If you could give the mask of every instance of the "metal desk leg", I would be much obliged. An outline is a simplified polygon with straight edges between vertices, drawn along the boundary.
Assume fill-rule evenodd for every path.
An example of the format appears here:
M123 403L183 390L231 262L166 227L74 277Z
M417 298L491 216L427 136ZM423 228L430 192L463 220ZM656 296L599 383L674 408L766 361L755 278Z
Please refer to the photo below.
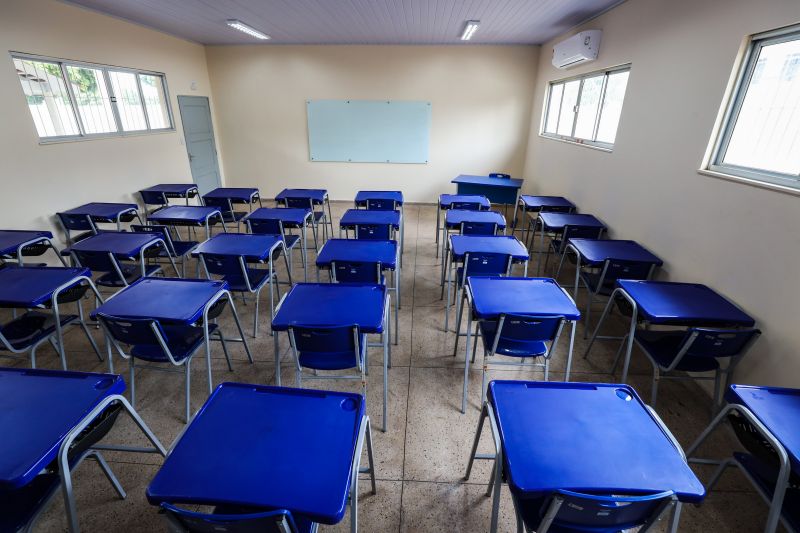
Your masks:
M570 377L572 359L573 355L574 344L576 331L577 327L577 321L572 321L569 348L566 369L564 382L568 382Z
M383 432L387 432L388 390L388 375L389 353L389 347L391 332L391 327L389 318L390 300L390 296L387 294L387 302L384 319L385 327L385 331L383 337L383 397Z
M466 339L465 352L465 365L461 413L465 415L466 408L468 389L470 354L470 342L471 332L472 316L471 309L468 310ZM456 340L458 337L458 333L457 331Z

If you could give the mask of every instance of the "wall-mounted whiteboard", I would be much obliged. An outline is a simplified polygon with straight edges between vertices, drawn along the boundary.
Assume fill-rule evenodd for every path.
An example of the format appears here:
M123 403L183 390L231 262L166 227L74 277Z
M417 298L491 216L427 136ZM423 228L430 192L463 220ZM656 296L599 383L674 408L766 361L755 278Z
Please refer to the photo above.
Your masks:
M307 112L310 161L371 162L394 163L428 163L429 149L431 118L431 103L421 101L372 100L312 100L307 102Z

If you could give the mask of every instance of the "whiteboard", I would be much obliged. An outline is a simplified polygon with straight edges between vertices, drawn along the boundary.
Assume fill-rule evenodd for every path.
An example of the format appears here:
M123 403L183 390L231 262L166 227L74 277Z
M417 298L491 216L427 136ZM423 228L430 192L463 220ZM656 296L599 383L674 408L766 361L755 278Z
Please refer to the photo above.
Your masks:
M424 164L428 162L431 118L431 103L421 101L372 100L307 100L307 112L310 160L314 162L323 161L401 163L415 163Z

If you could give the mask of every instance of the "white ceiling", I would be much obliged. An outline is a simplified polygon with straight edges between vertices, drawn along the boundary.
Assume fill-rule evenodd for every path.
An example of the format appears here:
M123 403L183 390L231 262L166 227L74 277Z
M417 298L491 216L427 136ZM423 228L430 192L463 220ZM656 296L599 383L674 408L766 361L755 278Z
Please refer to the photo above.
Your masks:
M470 42L478 44L540 44L618 4L622 0L64 0L70 3L150 27L192 41L205 44L243 44L263 42L227 27L225 19L237 19L272 36L271 44L440 44L461 43L460 36L467 20L481 20L481 25Z

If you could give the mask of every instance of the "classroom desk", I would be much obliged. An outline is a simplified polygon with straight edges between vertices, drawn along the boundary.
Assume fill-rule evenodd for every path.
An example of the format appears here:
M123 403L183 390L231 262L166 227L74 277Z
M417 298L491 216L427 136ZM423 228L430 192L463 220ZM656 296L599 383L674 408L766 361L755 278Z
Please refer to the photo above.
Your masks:
M155 233L113 232L104 232L88 237L76 243L65 250L73 255L74 260L78 263L75 251L109 253L122 260L138 261L141 267L142 277L146 276L147 267L145 254L148 249L155 247L160 247L164 250L168 249L163 237ZM169 259L176 274L179 275L174 259L168 255Z
M535 224L535 219L529 213L548 212L561 212L572 213L577 210L576 206L570 201L564 197L558 196L546 196L520 195L517 212L522 212L524 218L527 218L527 223L521 231L523 232L523 242L528 242L528 238L533 225ZM514 224L515 231L517 228L517 221L515 217Z
M282 203L287 207L292 207L288 205L289 199L303 199L309 202L308 207L315 213L314 218L315 226L317 221L317 213L314 209L314 205L320 205L322 209L322 216L327 219L327 225L330 225L331 236L333 236L333 220L329 196L327 190L323 189L290 189L288 188L283 190L275 197L275 201L280 204ZM325 216L325 207L327 206L328 212ZM323 240L327 240L327 235L323 235ZM328 232L323 225L324 233Z
M485 418L490 419L497 454L486 457L495 460L492 514L490 532L497 529L501 484L505 478L512 493L522 499L548 495L559 489L602 494L632 494L674 491L677 501L672 516L672 527L677 528L680 502L699 503L705 497L705 490L686 462L680 446L656 413L642 402L632 387L624 385L581 383L551 383L535 381L493 381L489 384L488 399L483 408L467 470L469 476Z
M375 225L389 225L395 230L399 230L400 261L402 266L402 256L404 248L404 228L402 212L395 210L389 211L348 209L344 214L340 220L339 227L339 235L341 239L343 228L346 232L351 229L355 232L356 225L360 224Z
M317 326L340 326L357 325L363 334L380 334L383 350L383 432L387 427L388 375L390 352L389 297L386 286L368 284L297 283L283 296L272 322L273 331L285 331L294 326L312 327ZM275 350L276 382L280 386L280 355L278 335L274 335Z
M4 260L9 259L16 260L19 266L24 266L24 256L27 247L42 245L53 250L61 262L63 266L67 266L63 258L52 242L53 234L48 231L5 230L4 230L0 230L0 259Z
M777 529L779 521L783 521L781 514L791 472L800 472L800 434L797 430L800 424L800 390L776 387L767 387L733 384L726 393L728 403L688 449L687 454L690 463L715 464L718 468L710 480L706 488L710 492L727 466L737 466L748 472L747 476L758 492L769 504L770 508L765 531L771 533ZM772 447L779 462L776 469L778 473L773 486L759 476L762 460L744 453L734 453L732 458L723 461L694 458L694 454L713 431L735 411L744 417L752 426ZM792 529L785 521L786 530Z
M79 529L72 489L71 468L75 468L80 462L69 464L68 455L69 448L83 430L112 403L120 403L154 447L143 449L122 448L103 445L102 449L156 453L166 456L166 450L124 397L125 383L122 377L108 374L4 368L0 368L0 402L3 406L0 416L0 433L14 437L0 439L0 486L4 489L17 489L27 486L53 461L58 460L61 488L66 503L65 508L70 531L75 532ZM101 463L102 457L96 452L101 446L93 446L92 451ZM126 495L111 474L121 496Z
M147 489L147 500L154 505L165 503L242 506L267 509L286 509L296 516L331 525L342 521L349 499L351 506L351 531L357 530L358 477L363 446L366 438L373 495L376 491L369 417L365 414L365 400L358 394L230 383L223 383L216 388L176 443Z
M24 267L9 266L0 270L0 307L15 309L40 309L52 306L57 342L57 347L63 369L67 370L66 359L63 336L63 327L77 320L95 351L100 358L99 350L89 332L84 320L82 306L78 305L78 315L61 315L58 298L68 290L84 282L91 288L99 302L104 301L91 279L91 271L86 268L32 266ZM33 354L31 364L35 369L35 360Z
M376 262L381 264L382 270L388 270L392 271L393 286L392 290L395 294L395 345L398 345L400 296L400 287L401 273L398 258L398 245L396 241L383 241L340 239L330 239L321 249L316 259L317 273L317 282L319 282L319 269L330 269L333 262Z
M218 280L167 278L141 278L118 293L92 312L91 316L95 318L100 313L117 317L135 319L151 319L168 324L191 325L202 321L205 339L209 393L213 391L210 342L208 327L208 315L213 305L223 298L227 298L230 309L249 360L253 361L227 282ZM113 360L109 351L109 371L113 373Z
M441 211L451 210L454 203L479 203L481 210L490 210L491 204L487 197L482 195L464 195L440 194L437 203L437 215L435 231L435 241L437 245L437 258L438 256L438 246L440 238L441 224Z
M141 219L138 214L138 207L136 204L116 203L88 203L81 206L63 212L69 215L79 215L90 217L93 222L98 223L115 223L117 227L117 231L121 231L122 217L126 215L132 215L141 223Z
M441 250L443 261L443 269L442 270L444 278L444 261L449 243L447 238L450 230L460 230L461 224L474 222L479 223L493 223L497 225L497 229L502 230L504 235L506 228L506 220L502 214L492 211L477 211L453 209L448 209L445 214L444 221L442 225Z
M156 224L171 226L204 226L206 231L206 238L211 238L211 222L217 219L222 226L224 232L228 232L222 214L219 209L215 208L200 206L190 206L169 206L152 213L149 217L149 221Z
M262 207L253 211L244 217L243 221L248 225L248 229L252 230L249 225L249 221L270 220L276 219L280 220L284 228L296 228L300 230L302 254L302 262L304 270L304 281L308 281L307 236L307 228L311 222L312 213L310 208L264 208ZM316 229L313 224L311 226L315 244L315 251L317 248L317 242Z
M467 300L469 307L467 321L465 364L462 404L462 413L465 413L470 359L470 339L473 320L498 320L501 314L511 314L541 316L562 316L571 323L570 340L566 366L565 381L569 381L575 336L576 324L581 315L574 302L565 290L555 280L548 278L485 277L469 277L463 295L458 312L454 350L456 356L464 304Z
M493 203L509 205L514 205L514 215L512 220L516 220L516 212L520 189L524 181L523 179L501 178L487 176L465 175L461 174L450 182L457 184L457 194L470 195L468 194L484 195Z
M587 357L602 325L617 296L624 298L632 305L632 311L622 377L622 383L626 382L637 322L640 318L647 323L655 325L726 327L752 327L756 322L738 307L710 288L702 284L656 281L628 280L618 280L583 356Z
M537 258L537 275L541 271L542 255L545 247L544 242L544 236L546 232L559 233L563 232L566 226L578 226L596 228L605 230L606 226L601 221L592 215L586 214L565 213L551 212L540 212L538 216L539 223L538 228L540 235L540 239ZM537 225L534 225L531 238L531 245L535 242L536 237Z
M187 207L189 204L189 199L198 195L199 191L197 185L192 183L183 183L179 184L158 184L144 189L144 191L149 192L162 193L166 199L173 198L185 198Z

